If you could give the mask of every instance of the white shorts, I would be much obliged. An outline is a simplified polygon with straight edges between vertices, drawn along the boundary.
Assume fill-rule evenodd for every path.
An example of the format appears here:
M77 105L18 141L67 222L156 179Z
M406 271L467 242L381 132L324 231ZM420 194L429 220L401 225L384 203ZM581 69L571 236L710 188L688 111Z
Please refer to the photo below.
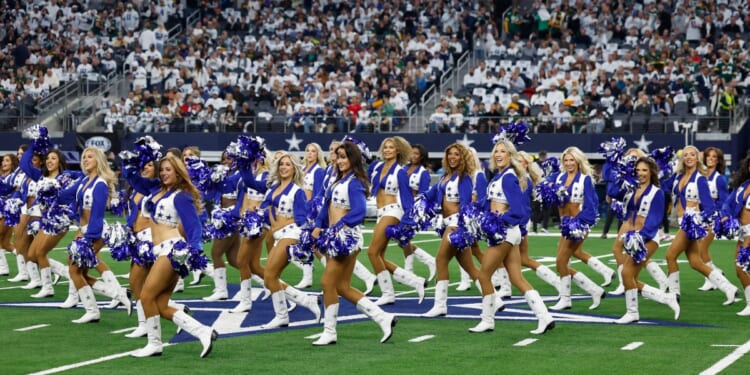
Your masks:
M394 204L389 204L377 209L377 222L379 222L382 217L388 216L393 217L399 220L403 217L404 212L402 206L397 203L392 203Z
M748 237L750 237L750 224L748 224L740 226L739 231L738 229L737 240L740 242L744 242L744 240Z
M148 242L152 242L152 232L150 227L142 230L135 234L136 239L139 241Z
M25 213L29 216L37 217L41 217L42 215L41 207L39 204L35 204L27 209L27 213Z
M446 229L449 227L457 227L458 225L459 218L459 214L457 213L443 218L443 224Z
M288 239L299 240L300 235L302 230L295 224L297 223L292 223L278 229L273 233L273 237L276 242L280 241L282 239Z
M515 246L520 244L523 238L521 232L520 228L518 225L514 225L516 226L506 228L506 232L505 241Z
M180 241L185 241L184 237L174 237L163 241L157 245L154 245L153 250L152 250L155 257L165 256L169 255L175 244Z
M700 214L700 211L694 207L687 207L689 208L685 209L682 216L678 217L678 226L681 226L685 214L692 214L690 215Z

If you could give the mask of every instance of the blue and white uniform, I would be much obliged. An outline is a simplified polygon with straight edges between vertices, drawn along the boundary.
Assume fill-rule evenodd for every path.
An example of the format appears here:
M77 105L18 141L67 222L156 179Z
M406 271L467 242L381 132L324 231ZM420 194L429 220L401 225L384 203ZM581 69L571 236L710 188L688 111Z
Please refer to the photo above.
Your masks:
M301 232L300 227L306 223L306 217L307 213L306 206L306 197L304 192L301 187L293 183L289 183L277 196L273 196L274 191L279 187L279 184L272 185L267 192L261 208L269 211L269 226L271 217L275 220L282 217L294 219L294 223L289 224L273 232L274 240L289 239L298 240Z
M327 191L324 199L324 203L315 221L316 228L325 228L333 226L341 225L355 237L357 241L357 248L361 250L364 244L361 229L366 213L366 199L365 186L355 177L353 173L349 173L333 184L331 188ZM347 210L349 211L335 223L329 223L329 206Z
M652 240L658 243L658 238L656 238L663 217L665 202L665 195L663 190L653 185L649 185L639 198L635 200L635 191L628 189L621 189L613 193L612 198L622 201L625 209L625 221L635 225L637 217L645 218L643 227L638 230L644 242Z
M323 193L323 183L325 171L318 164L314 164L305 170L305 175L303 181L303 191L312 191L311 199Z
M750 180L746 181L736 189L731 192L723 203L721 210L723 217L731 217L739 219L740 215L743 210L750 210L750 195L745 196L747 190L750 185ZM741 225L737 240L743 243L746 237L750 236L750 223Z
M186 241L188 244L197 249L202 249L201 237L202 227L199 216L194 204L194 200L192 196L189 192L177 189L171 189L165 192L162 196L155 200L155 196L159 193L160 189L156 189L143 199L142 210L142 214L150 217L153 223L167 226L177 228L181 225L186 237L178 236L165 240L158 244L154 244L153 252L156 257L165 256L169 254L175 244L180 241Z
M394 196L398 199L396 203L386 205L377 209L377 218L378 222L383 216L391 216L401 221L404 213L411 211L413 204L413 195L409 186L409 179L406 172L403 167L394 162L387 171L384 170L385 162L378 162L372 169L370 180L371 182L371 195L376 196L381 189L388 195Z
M685 185L681 190L679 185L681 180L684 175L680 174L675 177L672 189L673 196L675 197L674 203L675 207L679 202L687 214L688 213L698 214L701 213L706 217L715 211L715 206L706 177L698 173L697 168L690 177ZM687 207L688 202L695 202L699 204L698 208L691 207ZM677 220L680 224L682 221L682 216Z
M569 203L578 203L580 212L574 217L582 223L589 225L594 225L597 219L598 199L593 182L592 177L578 172L571 183L566 188L569 199ZM567 178L567 173L559 173L555 179L558 184L564 185Z
M414 192L418 194L426 192L430 187L430 174L423 166L419 165L409 175L408 168L405 168L409 177L409 186L412 190Z
M707 181L711 197L714 201L717 209L721 206L726 199L729 194L728 185L725 177L721 174L718 171L714 170L711 175L707 177Z
M530 210L530 203L521 189L518 178L513 168L509 166L495 175L491 182L489 183L485 200L480 201L487 211L491 211L491 203L494 202L504 204L508 206L508 210L502 214L502 221L506 228L506 235L504 241L514 245L520 244L522 237L520 226ZM492 240L488 240L489 246L495 246L500 244Z
M88 224L81 225L79 230L83 236L93 242L102 237L105 221L104 216L108 204L109 192L109 188L106 182L97 176L91 177L88 176L78 179L76 183L69 188L61 191L60 198L60 203L72 203L80 216L85 211L90 211Z
M450 177L444 175L439 182L431 187L425 194L425 198L437 205L441 205L444 199L449 202L459 203L460 210L467 207L472 203L473 182L471 177L465 176L461 176L457 173L453 173ZM456 227L458 224L458 213L443 218L443 224L445 228L450 227Z

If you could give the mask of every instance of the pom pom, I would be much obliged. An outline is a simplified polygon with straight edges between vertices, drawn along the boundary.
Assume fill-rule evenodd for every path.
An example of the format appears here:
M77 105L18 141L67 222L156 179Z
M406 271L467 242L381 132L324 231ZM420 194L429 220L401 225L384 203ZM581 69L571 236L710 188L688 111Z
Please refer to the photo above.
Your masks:
M309 200L306 204L307 212L306 218L307 223L313 225L320 211L324 204L324 199L325 199L323 195L316 195Z
M733 239L737 237L740 231L741 226L737 218L733 217L727 217L722 220L716 220L714 223L714 231L717 239L723 237L727 239Z
M297 261L303 264L308 265L313 263L314 257L314 252L312 247L303 247L298 243L288 245L287 250L287 256L289 261Z
M41 228L46 234L57 235L68 231L69 228L73 221L74 213L70 206L66 205L55 204L47 209L43 214L41 222Z
M317 242L319 251L324 253L331 257L341 257L350 255L359 249L359 242L358 238L355 234L354 229L343 225L335 225L325 229L321 232Z
M407 246L416 233L414 225L409 225L402 223L395 225L390 225L386 227L385 234L388 239L395 239L402 246Z
M221 164L217 164L212 167L210 177L210 181L215 184L219 184L223 183L227 176L230 169L225 165Z
M59 182L55 179L49 178L43 178L38 182L37 187L37 200L41 205L43 209L47 209L52 206L56 205L60 192L60 186Z
M122 223L116 223L105 228L103 235L103 239L105 243L110 249L110 253L112 258L117 261L125 261L130 260L134 252L136 240L132 232L128 226Z
M569 198L569 193L567 189L564 185L553 182L547 180L543 180L536 185L534 189L534 193L535 199L544 205L553 206L559 206L568 202Z
M507 233L507 228L503 220L503 215L495 212L489 212L482 216L480 222L483 237L486 238L490 246L496 246L504 241Z
M48 134L48 129L44 126L36 124L24 130L23 137L32 139L31 143L31 147L36 153L47 154L50 150L54 149L54 146L50 140Z
M261 137L240 135L236 142L231 142L226 149L226 153L228 157L232 158L239 168L244 170L251 169L253 164L257 161L264 162L266 155L265 147L266 149L265 140Z
M160 150L162 146L151 137L147 135L139 138L135 141L133 151L137 158L135 163L140 171L147 163L158 160L163 156Z
M346 135L342 140L342 142L349 142L353 143L360 149L362 156L363 160L370 160L372 157L371 150L370 152L369 148L364 142L354 138L349 135Z
M226 238L238 231L238 220L233 214L233 209L229 208L217 208L212 213L209 227L211 238L216 239L221 239Z
M612 168L615 180L619 182L624 189L631 189L638 186L639 184L636 173L636 164L637 158L633 155L629 155L619 159L616 163L614 163Z
M516 145L521 145L532 140L528 137L529 129L528 125L525 122L522 121L502 126L498 129L499 131L492 139L493 144L496 144L501 141L506 140Z
M11 198L6 200L2 207L5 225L8 227L13 227L19 224L20 220L21 209L23 205L23 201L18 198Z
M451 233L450 233L448 237L450 245L457 249L458 252L462 251L469 247L477 241L477 237L476 233L472 233L471 226L466 225L467 222L466 217L463 213L459 213L457 229Z
M627 143L624 138L620 137L614 137L609 141L605 141L601 143L597 151L604 156L605 160L611 163L617 162L623 154Z
M561 233L563 237L571 241L582 241L588 233L590 228L588 224L581 223L579 219L573 217L567 216L563 216L561 223Z
M109 206L110 211L113 215L122 217L124 215L127 204L127 199L125 191L120 190L110 201Z
M153 252L153 243L150 241L137 241L134 246L135 249L132 256L133 263L145 268L149 267L157 260Z
M92 242L89 239L81 237L83 238L78 238L71 242L67 249L70 261L81 268L93 268L98 264L98 260L94 251Z
M242 216L240 220L239 226L240 234L245 237L251 239L258 238L262 234L263 230L263 226L265 222L264 214L262 210L258 210L254 211L250 210L245 212Z
M736 260L736 264L741 268L747 273L750 273L750 247L740 246L738 250L738 254Z
M183 240L179 240L174 244L172 249L168 255L168 257L175 272L179 274L183 278L189 275L190 272L205 269L208 263L208 258L203 254L201 249L195 248Z
M123 169L132 168L137 171L139 162L138 159L138 155L130 151L124 150L117 154L121 160L121 164L123 167Z
M627 214L626 209L622 202L618 200L614 199L613 199L610 204L610 208L613 212L616 218L621 221L625 221L626 219Z
M433 220L437 215L437 208L435 204L427 199L423 194L419 194L415 199L411 211L404 216L410 217L419 230L427 230Z
M699 240L707 236L708 233L704 224L704 220L700 213L693 211L686 211L683 216L680 226L683 231L686 235L689 240Z
M658 176L660 180L669 176L673 174L673 169L671 161L674 159L675 154L674 149L670 146L666 146L651 151L650 155L654 160L659 168L659 176Z
M37 218L32 220L27 224L27 232L31 237L36 236L41 228L41 219Z
M312 237L312 231L314 230L314 226L311 224L305 224L300 227L300 236L298 241L298 245L303 248L308 250L313 251L314 247L317 246L317 240Z
M625 233L621 236L621 240L623 243L625 252L633 259L634 263L639 264L644 261L645 261L648 255L648 251L646 247L643 239L639 231L632 231L632 230Z
M545 159L545 160L541 162L541 167L543 170L545 176L550 176L560 172L560 162L558 158L554 157L550 157Z

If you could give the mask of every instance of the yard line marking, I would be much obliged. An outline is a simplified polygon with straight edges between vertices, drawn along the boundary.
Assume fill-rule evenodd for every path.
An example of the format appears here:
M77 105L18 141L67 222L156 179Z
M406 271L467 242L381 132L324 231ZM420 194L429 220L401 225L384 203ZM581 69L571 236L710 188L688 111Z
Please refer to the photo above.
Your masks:
M311 335L303 337L306 339L310 339L311 340L316 339L322 336L323 333L321 332L322 333L318 333Z
M712 344L711 347L738 347L741 345L731 344Z
M741 358L746 353L750 352L750 341L749 341L738 347L731 353L727 356L723 358L707 369L700 373L700 375L712 375L717 374L728 367L733 363Z
M57 367L33 373L28 375L44 375L57 373L86 366L124 357L128 356L137 350L133 350L131 351L123 352L114 354L107 356L101 357L86 361L71 364ZM177 344L168 343L164 343L163 347L171 346Z
M435 337L435 335L425 335L417 337L416 337L412 339L408 340L409 342L416 343L425 341L431 339Z
M112 331L109 333L114 334L119 334L127 332L133 331L138 327L131 327L129 328L128 328Z
M21 285L17 285L19 286L4 287L0 288L0 290L4 290L19 289L23 286Z
M636 349L644 344L643 342L632 342L621 348L621 350L624 350L631 351Z
M28 331L40 328L48 327L50 325L48 324L38 324L40 325L35 325L21 328L15 329L14 330L14 331L21 332Z
M539 340L537 339L532 338L529 338L522 340L512 345L514 346L523 347L523 346L527 346Z

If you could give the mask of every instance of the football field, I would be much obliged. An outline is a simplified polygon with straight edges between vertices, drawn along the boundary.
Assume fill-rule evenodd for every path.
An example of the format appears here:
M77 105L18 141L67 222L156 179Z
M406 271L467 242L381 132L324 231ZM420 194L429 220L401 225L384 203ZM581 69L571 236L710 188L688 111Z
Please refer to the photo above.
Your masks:
M626 311L622 296L608 296L597 310L589 310L590 298L573 285L573 309L554 313L557 328L539 337L528 332L536 327L536 320L516 288L504 311L497 313L495 332L472 334L466 330L478 323L481 305L476 287L466 292L454 291L460 274L452 261L447 317L430 319L418 317L432 307L433 281L428 288L426 301L417 305L416 293L396 283L397 303L384 309L400 316L391 341L381 345L378 325L361 315L349 302L342 301L338 329L338 344L326 347L312 347L312 338L323 329L302 306L290 313L290 327L276 330L259 329L274 316L270 299L256 299L250 314L227 314L237 301L205 302L200 298L209 295L213 286L209 277L173 297L189 306L197 320L214 327L221 334L208 358L199 359L200 344L184 332L176 335L173 323L162 320L164 353L161 357L134 359L128 353L145 345L145 338L133 339L123 337L137 325L135 314L129 318L122 308L110 311L104 307L110 301L100 298L102 318L100 323L77 325L69 322L83 314L82 308L66 310L55 308L67 295L66 280L55 286L56 296L38 301L28 297L32 293L0 276L0 374L20 374L85 373L89 374L136 373L185 374L195 373L324 374L424 374L550 373L615 374L748 374L750 370L750 317L739 317L735 313L745 307L744 295L732 306L721 306L725 296L720 291L697 291L704 277L691 269L683 255L680 265L682 285L681 316L676 322L669 307L639 298L641 323L624 326L611 324ZM739 286L733 267L734 241L715 241L711 251L715 262L735 285ZM530 236L530 255L553 269L557 236L539 236ZM611 250L613 239L602 239L594 232L583 248L615 269ZM528 269L523 271L528 281L538 289L549 306L553 304L557 293ZM440 239L430 232L415 236L415 243L435 255ZM107 252L102 256L125 286L128 263L113 261ZM571 265L599 284L603 278L575 259ZM386 255L397 264L403 265L402 249L391 244ZM50 256L63 262L67 255L64 248L73 236L66 237ZM230 298L239 290L239 273L229 268ZM302 274L291 264L282 277L293 286ZM319 293L322 266L316 262L314 285L309 291ZM667 271L663 259L668 243L663 243L655 257ZM415 272L427 277L427 268L415 260ZM6 255L11 267L11 277L15 275L15 262L11 255ZM640 280L656 285L644 269ZM370 268L365 253L358 259ZM354 277L354 285L363 289L363 283ZM254 287L254 296L259 296L262 289ZM380 295L376 285L373 296ZM607 290L615 289L616 280Z

